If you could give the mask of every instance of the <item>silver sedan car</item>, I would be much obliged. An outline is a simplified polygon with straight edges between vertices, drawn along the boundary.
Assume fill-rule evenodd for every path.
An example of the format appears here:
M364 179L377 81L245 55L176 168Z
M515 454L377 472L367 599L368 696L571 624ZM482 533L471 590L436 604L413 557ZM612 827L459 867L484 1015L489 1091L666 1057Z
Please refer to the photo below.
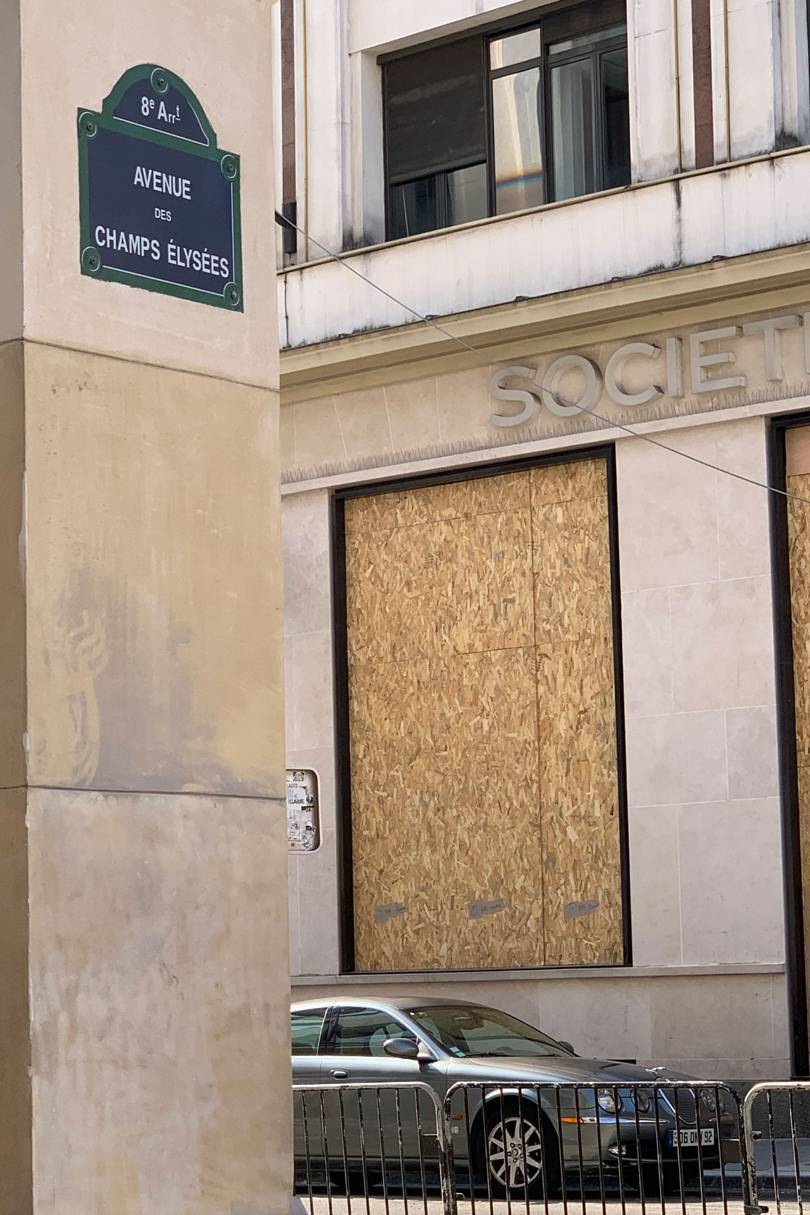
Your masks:
M567 1174L596 1170L636 1177L646 1190L680 1188L696 1180L701 1170L716 1166L738 1132L727 1092L712 1082L677 1084L687 1078L625 1063L578 1057L573 1048L502 1011L467 1002L410 995L403 998L354 997L294 1003L291 1012L293 1084L320 1086L317 1103L296 1101L295 1148L298 1166L337 1165L335 1172L381 1174L390 1154L406 1166L421 1166L439 1153L436 1127L405 1096L375 1086L428 1084L440 1103L447 1100L454 1162L469 1170L471 1184L502 1194L554 1194ZM330 1101L329 1087L368 1085L363 1097L345 1090Z

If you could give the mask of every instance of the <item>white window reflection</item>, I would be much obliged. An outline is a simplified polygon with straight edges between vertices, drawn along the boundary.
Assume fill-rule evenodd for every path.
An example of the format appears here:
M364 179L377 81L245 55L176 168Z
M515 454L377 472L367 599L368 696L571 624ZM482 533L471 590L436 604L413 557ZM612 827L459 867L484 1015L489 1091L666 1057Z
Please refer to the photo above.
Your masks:
M495 189L496 213L501 214L541 205L544 197L541 126L542 122L542 77L540 67L493 79L493 116L495 163Z

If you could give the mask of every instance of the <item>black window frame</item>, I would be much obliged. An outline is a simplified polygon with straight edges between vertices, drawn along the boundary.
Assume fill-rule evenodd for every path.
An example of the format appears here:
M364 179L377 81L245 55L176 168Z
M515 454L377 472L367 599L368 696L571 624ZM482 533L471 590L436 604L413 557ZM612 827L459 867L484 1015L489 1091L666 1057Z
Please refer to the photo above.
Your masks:
M485 163L488 212L482 219L497 217L496 199L493 80L533 68L540 68L542 97L541 134L543 165L542 206L556 201L554 186L554 152L551 122L551 67L590 58L593 65L593 128L596 153L594 194L624 187L607 185L606 144L606 117L603 104L603 56L623 49L629 56L626 7L618 0L595 4L577 0L527 15L519 21L506 19L481 27L475 34L480 38L482 82L484 90L485 159L448 160L417 176L410 174L390 175L388 107L389 101L387 65L394 61L470 37L472 31L380 57L378 61L382 69L383 130L383 154L385 181L385 241L404 239L403 235L393 233L394 188L433 176L442 178L442 201L437 210L437 226L427 231L436 232L449 228L447 203L447 173ZM540 35L540 55L496 69L490 68L490 47L492 42L538 28ZM550 54L549 48L569 38L594 38L620 23L625 31L612 38ZM505 215L519 212L501 212Z
M329 1011L328 1024L321 1036L319 1054L326 1056L338 1058L354 1058L363 1059L379 1057L371 1054L344 1054L335 1050L339 1023L342 1014L349 1013L359 1013L372 1014L389 1019L389 1023L398 1025L402 1032L402 1036L411 1036L418 1041L417 1035L398 1017L392 1014L387 1010L376 1008L372 1005L334 1004Z
M290 1013L291 1045L291 1058L316 1058L321 1054L326 1028L329 1020L330 1008L329 1003L309 1008L292 1009ZM322 1011L321 1027L315 1050L312 1055L296 1053L292 1048L292 1027L296 1017L314 1016Z
M408 971L361 971L356 964L355 939L352 796L345 503L351 499L520 472L529 468L541 468L602 457L607 462L608 506L612 616L615 734L617 761L617 784L623 957L616 963L510 966L511 972L534 971L613 969L633 966L633 949L626 744L621 579L620 575L617 471L614 445L597 442L583 447L545 453L537 453L505 460L361 484L334 490L330 502L330 520L333 647L333 676L335 691L336 721L335 725L339 918L339 954L341 975L367 974L372 980L384 974L412 974ZM467 967L461 973L472 970L484 974L494 973L490 966ZM459 973L458 969L436 966L432 973Z

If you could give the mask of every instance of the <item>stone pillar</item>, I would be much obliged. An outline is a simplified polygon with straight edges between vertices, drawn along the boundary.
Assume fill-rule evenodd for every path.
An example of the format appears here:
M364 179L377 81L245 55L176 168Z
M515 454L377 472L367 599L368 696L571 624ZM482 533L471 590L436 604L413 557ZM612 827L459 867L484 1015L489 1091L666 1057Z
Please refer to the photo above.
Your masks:
M810 110L808 99L807 9L804 0L752 0L742 6L729 2L714 6L712 21L713 71L715 81L715 151L717 160L742 158L802 144L810 137Z
M645 0L632 0L628 5L628 64L630 84L632 173L634 181L653 180L677 173L684 167L686 152L683 124L683 79L684 61L681 43L684 33L682 22L688 17L677 0L661 0L653 5Z
M136 7L118 0L9 0L0 11L0 469L0 1210L5 1215L263 1215L287 1212L291 1173L278 480L278 417L271 113L270 0L140 0ZM98 108L124 70L155 62L182 76L200 98L223 146L241 155L245 311L236 313L80 275L77 108Z

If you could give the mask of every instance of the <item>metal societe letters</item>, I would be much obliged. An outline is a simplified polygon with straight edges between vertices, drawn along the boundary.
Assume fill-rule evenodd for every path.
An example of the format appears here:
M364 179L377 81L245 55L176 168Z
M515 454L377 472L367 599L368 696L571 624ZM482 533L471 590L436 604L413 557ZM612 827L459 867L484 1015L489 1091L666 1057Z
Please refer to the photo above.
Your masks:
M240 209L240 157L218 149L216 135L195 95L178 76L156 65L140 65L125 73L103 104L101 113L80 109L78 113L81 231L81 274L145 289L235 311L243 311Z

